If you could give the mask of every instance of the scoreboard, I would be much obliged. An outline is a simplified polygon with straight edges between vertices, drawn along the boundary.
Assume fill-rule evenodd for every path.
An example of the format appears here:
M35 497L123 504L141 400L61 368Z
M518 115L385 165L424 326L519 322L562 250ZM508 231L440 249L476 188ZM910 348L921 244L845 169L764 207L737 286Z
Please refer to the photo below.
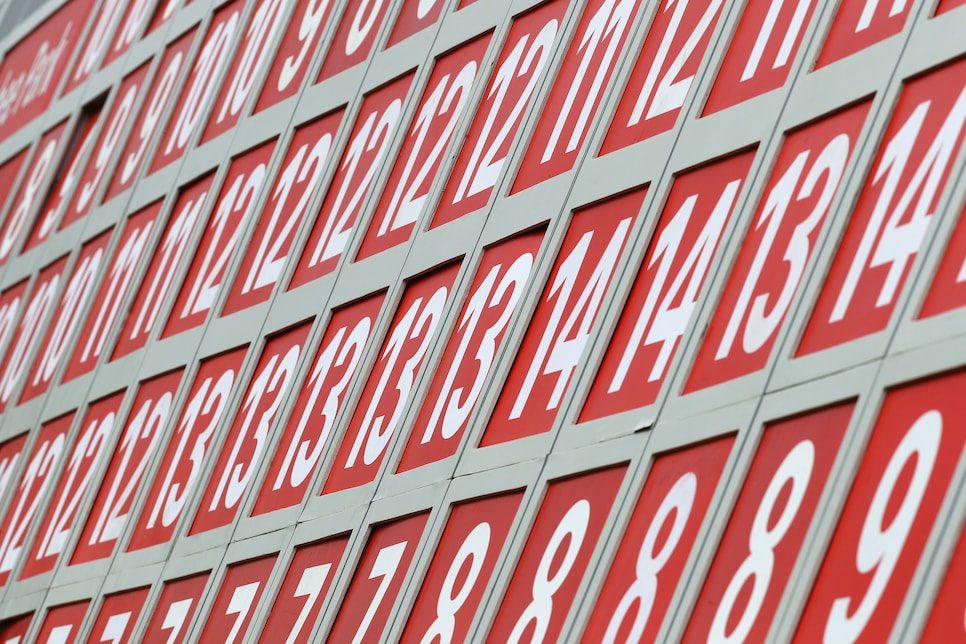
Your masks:
M966 405L966 6L953 0L47 0L14 26L0 48L0 643L271 641L295 642L966 641Z

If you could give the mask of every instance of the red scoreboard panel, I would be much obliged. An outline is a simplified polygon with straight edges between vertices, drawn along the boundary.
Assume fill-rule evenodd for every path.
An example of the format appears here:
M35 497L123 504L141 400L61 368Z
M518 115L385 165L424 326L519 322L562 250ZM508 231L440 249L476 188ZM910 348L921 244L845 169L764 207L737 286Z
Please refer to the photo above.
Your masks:
M966 379L966 4L960 0L655 0L56 0L22 12L0 1L0 529L0 644L33 642L880 641L951 641L964 638L966 446L960 400Z

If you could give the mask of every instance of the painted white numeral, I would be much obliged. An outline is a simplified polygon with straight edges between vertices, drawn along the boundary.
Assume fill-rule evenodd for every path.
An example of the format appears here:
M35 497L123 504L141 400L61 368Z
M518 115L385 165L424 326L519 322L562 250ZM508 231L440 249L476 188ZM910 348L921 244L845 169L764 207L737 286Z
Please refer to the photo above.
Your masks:
M467 420L482 392L484 382L495 360L497 347L496 338L506 327L522 294L534 260L533 254L528 253L518 258L504 273L498 285L496 281L503 269L502 263L494 266L485 277L479 288L468 300L465 313L459 323L458 332L463 334L429 421L421 439L422 444L430 442L435 435L437 428L444 439L448 439L455 435ZM475 378L468 391L461 387L454 387L456 377L463 365L470 342L476 334L480 319L486 309L503 306L501 316L484 332L474 358L478 366Z
M778 18L787 0L772 0L762 26L741 76L740 81L745 81L755 76L761 63L765 48L771 40ZM778 69L788 64L800 32L803 28L807 14L811 4L811 0L798 0L795 10L778 52L771 64L771 69Z
M0 379L0 403L5 404L9 401L15 387L19 382L26 368L28 355L37 337L41 324L53 301L59 284L61 276L57 274L39 286L29 304L19 325L21 332L16 343L8 355L6 368Z
M215 383L210 377L204 381L196 394L185 409L184 416L178 428L179 441L167 472L146 524L148 529L154 528L158 521L166 528L171 527L180 515L200 474L206 451L206 444L212 435L226 407L235 376L234 371L230 370L222 374ZM173 481L199 418L203 414L211 415L209 423L197 436L188 455L191 465L188 476L182 485Z
M322 27L322 21L331 0L309 0L301 19L298 30L298 39L301 44L300 50L296 56L288 56L283 62L277 83L278 92L284 91L297 75L312 51L319 31Z
M59 498L51 516L48 528L41 538L36 557L39 560L58 555L63 551L72 528L68 523L75 513L96 469L115 419L114 412L108 414L102 419L95 419L82 434L74 448L71 458L67 465L66 481L63 495ZM92 459L85 471L80 470L87 459Z
M854 33L858 33L869 28L881 1L879 0L866 0ZM888 16L892 17L904 11L907 3L906 0L892 0Z
M40 191L53 162L53 158L59 141L55 138L49 141L39 153L32 166L30 175L24 187L21 197L9 218L5 227L3 236L0 240L0 258L6 258L11 251L20 233L35 202L40 195Z
M153 84L154 90L150 100L146 105L144 115L138 135L139 144L137 149L128 154L120 168L120 185L127 185L133 180L135 172L140 168L152 138L171 99L184 58L184 53L178 50L170 60L168 65Z
M558 374L553 391L546 405L547 410L555 409L560 402L588 339L594 318L602 303L605 291L631 227L632 217L621 220L576 301L571 299L595 232L591 230L585 233L564 261L560 265L547 298L555 298L555 303L548 323L531 364L510 413L510 419L519 418L527 405L538 377Z
M68 644L72 641L70 636L74 628L73 624L68 624L55 627L50 632L46 641L46 644Z
M449 290L444 286L437 289L425 304L422 297L416 299L396 326L387 341L382 359L385 365L345 466L349 468L354 466L361 450L363 451L363 463L371 466L385 450L401 417L402 411L414 385L417 370L430 347L436 327L441 319ZM403 366L395 386L397 394L395 403L389 416L377 414L404 347L409 340L417 340L422 336L421 342Z
M496 72L487 100L496 96L485 121L476 145L471 154L469 163L453 198L453 204L488 189L495 185L506 157L495 158L506 141L534 92L542 70L550 58L553 44L559 25L557 20L550 20L531 41L529 33L518 40L503 64ZM496 134L491 136L511 84L516 78L527 77L527 82L515 104L505 118Z
M136 84L130 86L124 96L120 98L117 106L113 112L111 121L105 127L100 144L93 158L95 175L81 186L75 209L75 214L80 215L86 213L91 205L94 194L103 181L109 163L120 141L123 130L132 111L140 86Z
M923 158L908 182L900 185L906 168L931 105L931 100L921 102L885 148L872 183L882 182L881 190L830 317L830 323L843 319L857 289L859 281L866 267L889 266L888 274L876 298L876 307L886 306L894 301L907 266L918 252L933 214L929 209L942 185L942 178L956 148L957 141L966 121L966 88L964 88ZM900 186L903 192L896 201Z
M441 644L451 644L456 624L456 615L468 598L480 574L490 544L491 528L487 522L481 522L469 533L455 556L444 579L436 605L437 617L421 640L421 644L431 644L438 639ZM462 577L462 584L457 592L454 585ZM463 570L468 561L469 568L463 577Z
M341 254L347 244L350 232L349 219L359 206L369 186L389 147L391 136L401 114L402 100L397 98L391 102L382 114L371 112L348 148L340 170L344 178L320 238L311 256L310 265L315 265ZM375 149L375 154L358 183L353 194L349 196L348 191L356 181L356 175L362 155Z
M739 192L741 181L736 179L727 185L694 244L690 249L679 272L674 276L663 299L658 304L658 299L671 277L670 273L683 243L684 235L693 213L699 195L692 195L685 201L655 242L654 250L648 270L660 260L655 277L609 389L611 393L621 389L639 347L661 342L661 350L648 376L648 382L658 380L665 373L678 340L683 336L697 301L699 288L710 265L717 244Z
M80 362L84 362L100 356L103 351L108 335L112 330L120 312L121 306L134 277L134 271L139 261L144 257L149 239L155 223L151 221L141 229L134 231L117 252L110 273L107 277L108 287L96 316L94 324L83 346Z
M741 343L744 351L750 354L761 348L772 336L789 308L796 289L802 278L810 252L809 236L823 219L830 205L844 172L850 149L849 136L839 133L821 152L811 165L799 190L795 193L811 154L810 150L801 152L778 181L766 199L756 227L766 226L762 241L755 256L716 354L715 360L725 358L730 354L742 321L748 316ZM752 302L752 296L763 274L765 262L793 199L799 201L810 199L819 180L824 179L824 187L811 213L795 227L782 258L788 265L787 276L778 296L768 312L768 294L757 295Z
M295 590L294 597L307 597L287 639L285 644L294 644L301 633L313 608L320 597L332 565L331 562L310 567L303 570L302 574Z
M362 3L357 7L356 12L350 27L345 47L345 55L350 56L356 52L368 36L375 25L376 19L385 0L362 0Z
M283 254L281 246L304 216L315 187L320 183L332 142L332 135L326 132L309 151L308 144L302 145L282 172L272 198L274 206L264 236L259 243L251 269L246 276L241 292L245 294L255 289L276 283L279 278L287 256ZM290 193L299 183L300 197L294 208L288 210L287 203Z
M45 442L41 445L23 473L19 488L21 491L16 508L6 518L6 530L0 543L0 573L6 573L12 570L20 555L24 537L30 523L37 511L40 503L53 478L51 471L63 451L65 442L64 434L60 434L54 440ZM27 508L29 492L38 484L38 488Z
M159 441L162 427L171 409L173 394L166 392L156 401L147 399L129 422L119 447L121 456L117 475L114 479L109 490L103 507L97 518L89 540L89 545L113 541L119 538L128 516L121 508L129 504ZM133 471L128 472L136 445L141 439L150 439L149 443Z
M239 12L235 11L228 19L217 24L214 31L208 36L194 67L193 81L187 93L181 110L169 129L170 134L164 148L164 155L170 155L173 151L182 149L186 146L200 119L202 108L212 94L218 87L216 80L228 59L227 53L234 33L239 24Z
M233 508L239 502L259 462L261 454L267 445L270 425L293 379L301 348L297 345L292 347L281 357L274 355L252 383L242 409L244 419L209 507L210 512L222 508ZM239 462L239 455L243 443L250 438L256 442L248 463ZM256 420L255 416L267 395L273 395L268 406Z
M288 478L288 484L294 487L300 486L308 479L320 457L333 427L339 407L339 400L346 390L362 357L363 350L372 326L372 318L364 317L350 331L345 327L340 329L319 356L309 380L312 389L304 411L299 419L295 434L286 453L281 467L272 489L277 490L283 486ZM312 412L320 395L328 373L337 366L345 369L340 380L328 388L325 400L318 415L313 419ZM318 434L314 441L310 438L303 440L311 421L312 427L310 434Z
M252 216L258 194L264 181L267 170L267 165L263 163L256 166L249 175L239 174L229 188L221 196L218 207L208 227L215 229L213 235L181 313L182 318L209 310L213 305L221 285L221 278L232 255L238 238L246 220ZM215 254L225 233L225 229L232 215L241 211L241 222L234 226L221 252L216 259Z
M552 616L553 608L553 596L564 583L574 564L586 534L590 518L590 503L584 498L573 505L563 517L550 539L538 565L532 587L532 600L524 610L514 627L509 637L509 642L518 644L531 621L535 623L532 642L543 642ZM566 540L566 550L561 559L559 551ZM559 566L551 576L551 565Z
M166 644L177 644L181 631L184 627L190 610L194 600L189 598L175 602L169 606L161 626L162 630L172 629Z
M161 261L153 275L147 296L128 338L133 340L140 334L149 334L158 317L166 295L174 280L174 274L186 251L189 239L199 217L207 197L207 192L203 192L196 200L189 201L170 225L161 248Z
M379 608L398 569L409 541L404 541L382 548L373 563L368 579L382 578L380 583L353 639L351 644L361 644L366 641L367 632Z
M604 634L604 642L615 643L620 627L635 604L637 611L627 641L639 642L646 627L657 596L658 586L658 575L670 559L678 545L691 514L697 488L697 478L694 473L688 472L680 477L670 489L658 509L641 543L635 565L635 578L620 600ZM661 550L655 553L659 537L664 538ZM666 525L673 516L669 533Z
M664 11L674 10L668 26L630 116L627 125L634 126L640 123L642 119L650 119L682 107L695 77L678 78L684 66L694 54L700 42L712 25L714 19L720 10L724 0L711 0L694 30L689 36L659 82L658 77L666 62L673 42L677 36L690 0L667 0ZM644 110L649 103L650 106L645 116Z
M128 623L134 612L130 611L129 612L113 615L109 618L101 635L100 642L109 642L112 644L120 644L124 637Z
M807 439L796 445L787 455L776 471L764 494L760 505L753 520L749 537L749 555L741 564L725 591L711 625L709 639L718 642L742 642L746 640L756 620L770 585L775 561L774 552L792 524L802 503L810 481L814 465L815 453L814 444ZM751 593L740 617L730 633L726 632L728 625L736 622L732 617L739 595L750 579L753 579ZM789 483L791 487L778 519L771 517Z
M237 615L228 635L225 641L228 644L234 643L241 630L241 628L251 609L260 586L260 582L253 582L235 588L226 611L226 615Z
M856 556L857 571L864 575L873 574L864 596L855 604L852 597L839 597L833 602L824 634L824 642L855 642L867 625L884 593L914 522L928 485L939 451L943 427L942 414L932 409L919 417L908 430L888 463L873 497L860 534ZM910 461L915 464L909 486L898 508L892 498L900 479ZM891 524L885 525L886 517L892 515Z
M477 61L469 61L453 78L448 74L444 75L425 101L423 108L417 116L413 127L415 142L390 201L389 207L379 227L378 235L382 236L388 232L416 222L428 195L428 190L420 195L415 194L426 180L433 166L441 156L455 129L460 116L468 100L471 87L477 72ZM447 114L449 118L442 132L437 136L418 171L414 167L421 156L433 119Z

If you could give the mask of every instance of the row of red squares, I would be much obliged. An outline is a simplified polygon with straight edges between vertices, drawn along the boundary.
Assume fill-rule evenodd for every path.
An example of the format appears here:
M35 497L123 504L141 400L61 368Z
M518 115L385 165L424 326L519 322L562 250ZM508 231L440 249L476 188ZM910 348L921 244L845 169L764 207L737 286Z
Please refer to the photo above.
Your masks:
M621 323L601 366L602 377L591 387L582 420L648 403L621 393L624 377L637 374L630 382L659 382L684 332L702 282L751 160L750 152L683 174L672 189L665 212L672 213L658 223L646 270L637 286L647 297L631 293L630 302L624 316L640 311L633 325ZM580 357L644 193L640 190L576 214L522 346L519 359L509 371L507 393L498 402L481 441L483 446L549 430ZM912 175L903 205L917 218L903 225L906 231L918 222L917 237L892 233L892 247L898 238L906 244L888 273L858 272L855 267L881 268L890 243L887 234L872 227L900 226L874 214L896 199L895 184L886 185L866 199L860 198L857 211L871 214L854 217L843 241L878 236L880 248L867 246L864 253L846 254L853 289L864 280L877 282L893 303L913 257L924 237L923 220L927 223L949 171L948 162L961 140L964 117L963 92L924 98L936 87L950 87L945 81L958 75L961 62L910 83L898 106L877 163L895 172L894 145L904 144L902 162L923 157L919 169L903 166L898 170ZM451 439L464 431L494 361L496 351L533 264L543 232L537 231L493 247L487 252L461 314L462 337L451 338L440 369L398 467L403 470L453 454L459 443ZM334 470L325 490L330 492L371 482L386 452L442 314L457 268L453 265L413 284L401 306L381 353L380 366L363 391L358 413L352 419L337 460L344 468ZM779 159L769 195L758 218L783 216L803 174L813 187L798 189L806 203L788 239L782 259L787 260L792 250L802 253L778 290L784 294L796 287L809 252L810 238L833 198L848 158L851 144L869 106L861 104L791 135ZM279 491L289 477L293 496L281 503L298 504L335 420L331 410L338 410L369 335L357 335L361 319L371 328L372 318L355 316L363 303L339 311L332 319L347 323L331 325L314 369L310 387L299 403L300 424L288 425L287 436L292 446L280 462L277 454L271 474ZM236 424L230 462L223 459L219 466L222 473L247 459L248 469L242 479L228 480L224 474L217 489L208 491L209 513L204 515L209 524L196 526L193 531L209 529L214 522L230 523L263 449L264 436L293 377L295 363L308 331L305 326L300 334L292 332L270 342L254 381L261 384L247 394L246 409L264 409L261 419L254 418L254 410ZM36 330L55 300L53 294L67 264L65 257L41 272L39 284L12 339L0 383L0 401L7 401L22 374L31 374L26 392L38 391L37 375L49 374L66 347L50 340L65 338L61 324L76 323L77 290L68 287L57 318L60 322L49 331L40 362L29 371L24 358L37 338ZM743 308L736 308L723 332L714 321L708 337L732 345L741 332L743 349L768 349L791 298L782 294L769 316L755 325L740 326L758 285L746 278L736 298L736 287L725 288L724 301L743 302ZM954 306L963 297L956 277L961 273L959 256L947 255L921 314L930 315ZM309 410L320 404L325 421L323 439L316 442L310 458L296 459L293 451L308 421ZM104 241L98 237L83 248L76 272L90 291L92 260L103 253ZM760 258L773 249L762 250L765 242L783 238L774 231L769 241L767 226L760 246L744 245L744 256L756 255L749 272L780 277L781 271L765 271ZM190 417L192 404L212 406L219 398L205 390L193 394L178 451L183 452L197 419ZM889 321L887 316L874 317L876 307L867 302L859 319L874 331ZM24 296L24 283L3 294L3 311L11 311ZM333 364L342 365L351 354L353 370L344 371L340 380L318 377ZM661 249L682 247L677 240L685 237L698 240L687 245L699 250L685 258ZM738 369L761 368L768 350L755 358L732 362ZM466 368L461 357L473 349L479 357L476 373ZM809 159L815 149L798 149L797 141L803 139L821 148L809 170ZM260 498L255 512L279 508L279 502ZM220 373L237 372L244 354L235 351L234 366ZM821 193L813 197L814 181L826 177ZM218 418L224 412L233 377L219 406ZM699 351L695 374L708 362ZM150 397L134 406L147 414ZM242 453L241 449L253 440L258 451ZM951 247L961 246L963 234L958 230ZM458 391L470 392L462 402L451 397ZM689 299L672 308L682 290ZM223 356L205 365L223 364L230 358ZM920 190L928 172L935 179ZM128 431L138 433L139 424L131 421ZM216 520L218 507L231 512ZM180 378L171 379L172 397ZM34 464L45 455L37 448ZM276 396L266 396L272 382ZM627 387L637 396L641 395L640 388ZM685 274L690 283L672 277ZM739 257L738 268L750 264ZM720 348L718 373L723 373ZM496 295L513 293L506 301ZM376 298L369 305L378 313ZM395 381L395 395L388 386ZM728 310L719 306L718 316ZM212 378L197 380L203 385ZM175 467L169 458L168 471ZM905 215L898 211L893 220Z
M840 512L795 631L796 641L880 641L890 635L913 587L913 578L947 495L955 492L955 470L966 440L955 428L965 420L957 400L966 376L960 372L888 389L841 510L828 499L829 478L857 405L852 400L765 425L733 503L724 501L716 490L737 443L734 435L654 456L614 551L589 609L582 636L597 641L653 641L672 615L679 586L702 543L714 551L697 593L682 636L685 641L764 639L772 627L789 580L803 556L803 546L820 512ZM306 642L325 606L335 614L326 636L342 641L380 637L408 580L421 573L401 636L402 641L463 641L473 633L502 641L558 641L609 517L613 516L628 466L620 465L549 482L489 625L475 620L500 563L507 561L509 536L525 494L515 490L453 505L424 574L413 569L431 514L423 512L371 526L365 547L337 605L329 599L346 556L349 534L297 547L275 597L264 632ZM230 642L249 631L278 559L277 553L227 567L200 635ZM182 641L197 614L210 575L206 573L165 583L146 628L145 641ZM956 591L955 574L966 560L962 543L954 549L946 579L929 592L937 596L925 627L927 633L963 633L963 597ZM105 597L93 631L128 642L149 593L143 588ZM74 642L89 600L49 611L39 641ZM731 516L714 534L707 527L714 498ZM0 632L6 642L17 632L15 622Z
M409 158L390 179L395 191L386 190L377 218L363 241L359 258L404 241L412 231L429 189L425 179L436 173L441 145L429 150L422 141L447 139L451 135L488 40L486 36L441 59L422 108L402 152ZM330 272L344 247L375 169L386 154L390 131L397 121L411 80L401 79L366 98L352 138L326 200L289 288ZM340 116L334 113L297 131L268 205L272 216L260 218L256 234L224 312L228 313L266 298L280 275L296 229L307 208L307 192L293 205L296 184L306 190L319 184ZM268 143L234 161L200 247L199 262L190 267L191 288L182 292L176 305L178 317L168 321L165 336L201 323L214 301L227 261L238 242L241 222L247 219L266 180L267 165L275 144ZM69 211L64 223L78 218L89 207L147 71L146 64L125 78L107 126L83 175L82 187L73 194L73 209L67 205L74 179L61 178L61 202L37 221L27 247L42 241L41 233L48 234L65 208ZM495 149L485 147L490 133L486 125L495 122L504 105L496 104L470 140L478 140L477 146L467 146L460 158L469 157L460 183L454 188L458 201L480 194L486 204L487 187L501 161L493 160ZM173 265L185 255L190 229L200 222L204 192L195 194L210 176L184 191L175 207L178 214L163 243L165 251L155 262L168 265L168 285L173 277ZM10 249L34 201L64 128L62 123L42 141L41 151L6 224L0 254ZM560 18L549 10L561 2L524 15L515 25L521 46L536 32L531 48L545 58ZM115 358L145 343L158 311L151 311L145 320L143 305L132 318ZM134 168L157 122L141 122L142 141L129 140L124 169ZM154 303L163 299L167 286L156 278L150 290L141 289L141 301ZM182 61L191 39L186 35L166 51L166 58ZM520 46L502 56L500 69L519 66ZM562 129L556 124L543 159L551 158ZM81 149L88 147L96 117L87 119ZM455 216L442 206L434 218L438 222ZM527 100L533 82L519 89L518 102ZM456 106L440 111L440 102L460 96ZM134 180L134 170L115 175L115 181ZM159 118L157 110L147 108L143 118ZM155 96L150 105L162 104L167 96ZM570 104L552 112L569 115ZM68 178L80 174L73 163ZM839 300L833 319L845 306ZM578 136L567 149L575 151ZM447 116L441 124L433 115ZM536 79L537 69L527 78ZM497 71L494 82L503 77Z
M285 12L279 1L259 4L219 90L212 84L241 20L242 4L237 0L216 11L170 123L162 127L163 106L174 98L175 82L186 63L197 29L188 32L167 47L154 80L154 89L132 131L105 197L109 199L133 184L156 130L164 131L150 173L179 158L202 117L203 98L218 90L203 141L234 127L256 79L260 57L281 28ZM556 0L516 19L480 110L433 222L435 226L486 204L502 163L523 111L519 108L531 102L540 73L549 60L566 3ZM559 76L572 84L557 83L549 95L544 118L538 125L512 190L518 190L572 168L640 5L609 0L587 8ZM658 13L603 148L602 153L672 128L722 8L716 1L703 12L683 2ZM473 46L442 57L401 154L408 161L391 178L379 212L359 252L361 258L406 240L420 214L430 178L462 112L489 36L484 34ZM710 112L781 85L814 6L811 1L750 3L722 69L721 90L711 92ZM62 228L87 213L127 123L148 71L147 63L124 79L98 142L92 142L101 109L85 115L54 191L56 200L34 224L23 250L40 244L58 222ZM912 3L894 3L888 11L876 4L844 3L829 39L834 44L848 31L845 45L828 46L829 56L843 57L841 46L860 47L859 32L872 43L899 30ZM272 77L293 94L301 82L293 68L303 71L310 43L321 34L333 3L300 6L292 17L284 43L291 41L297 55L275 56ZM328 58L321 76L343 69L368 54L389 3L361 6L351 21L347 13L338 31L346 53ZM55 169L49 150L55 149L64 131L57 127L42 140L37 158L4 235L16 239L38 197L38 183ZM109 26L120 17L121 3L110 1L102 7L100 18L68 87L83 81L100 52L108 47ZM438 20L443 2L405 4L396 32L410 34ZM128 10L110 53L119 55L151 14L143 2ZM771 69L761 65L781 27L787 28ZM385 122L380 153L371 163L381 162L394 122ZM671 49L696 40L699 45L670 58ZM170 17L175 5L168 3L155 16ZM11 160L8 170L15 175L23 159ZM72 190L83 170L84 189ZM495 131L492 124L508 119L508 126ZM356 194L367 192L365 181ZM88 153L87 169L80 167Z

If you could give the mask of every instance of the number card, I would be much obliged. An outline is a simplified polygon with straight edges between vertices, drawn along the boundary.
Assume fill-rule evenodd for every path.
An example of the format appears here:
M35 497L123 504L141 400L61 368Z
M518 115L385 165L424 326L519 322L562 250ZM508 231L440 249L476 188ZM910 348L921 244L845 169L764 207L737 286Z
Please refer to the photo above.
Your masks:
M456 262L407 283L406 287L377 359L371 370L323 489L323 493L330 493L366 484L374 480L395 432L402 420L402 413L419 377L424 359L437 340L436 329L441 321L460 265Z
M686 0L664 0L654 16L642 48L600 150L601 156L672 129L688 95L719 19L724 0L713 0L703 3Z
M109 458L114 439L117 416L125 392L122 391L90 405L64 465L57 477L57 484L44 512L42 520L20 574L20 580L51 571L71 538L80 505L101 463Z
M6 411L8 403L13 399L13 395L26 374L31 355L59 292L68 258L66 255L42 269L36 280L32 295L26 305L22 316L11 339L6 355L0 365L0 414Z
M562 624L571 607L627 468L625 465L552 482L548 486L544 500L537 514L487 637L488 641L517 642L525 641L544 642L560 641Z
M402 636L401 642L421 642L425 641L460 642L469 641L469 629L496 567L523 497L523 492L514 492L456 504L453 508L442 536L435 548L431 563L425 577L419 586L420 590Z
M797 351L799 356L835 346L885 329L913 263L922 244L940 196L950 175L952 161L961 146L966 127L966 60L960 60L909 82L903 90L847 227Z
M268 339L243 399L222 447L215 468L210 477L192 526L190 534L195 534L230 524L235 519L241 501L266 451L276 417L293 383L301 354L312 325L311 321Z
M261 75L262 68L267 65L272 44L282 27L286 5L290 0L267 0L256 5L247 28L236 50L231 64L228 68L212 107L206 126L201 138L202 143L209 141L235 128L257 80Z
M509 154L513 140L533 99L544 69L550 61L559 28L569 4L563 0L552 0L514 19L493 74L468 132L432 221L433 227L447 223L486 206Z
M20 482L14 476L18 469L29 432L8 440L0 445L0 509L8 491L13 488L11 486Z
M403 3L387 45L390 47L415 34L435 24L439 19L447 0L418 0Z
M126 551L133 551L168 542L173 536L177 523L201 476L214 433L227 409L237 377L248 347L240 348L202 361L174 432L169 432L169 438L160 467L156 472L149 493L144 501L133 533Z
M715 555L684 636L685 642L724 641L765 641L835 460L855 405L849 403L768 425L765 430Z
M963 210L954 229L918 315L920 319L937 315L966 306L966 209Z
M301 88L315 52L326 45L322 37L326 30L333 7L337 4L336 0L299 0L294 9L285 32L280 41L276 46L276 52L254 110L259 112L292 96Z
M96 19L86 37L86 41L83 47L78 47L78 56L72 73L69 77L61 95L66 95L85 83L98 62L110 43L109 39L116 29L118 19L125 3L120 0L104 0L98 7ZM87 1L87 16L92 16L95 2ZM82 16L77 27L78 31L82 30L84 18Z
M327 190L326 196L289 287L291 289L323 276L333 271L347 244L352 230L376 173L386 157L402 112L403 104L415 74L410 73L367 95L364 99L347 148L342 155L338 169Z
M29 281L29 277L9 288L0 295L0 353L5 350L7 341L11 336L15 329L27 291Z
M126 4L126 9L114 33L114 38L104 57L101 68L105 68L128 52L133 43L149 25L150 20L156 14L158 21L165 21L172 15L179 0L163 0L156 2L149 0L134 0Z
M240 23L244 0L234 0L216 11L190 74L181 86L182 91L160 139L148 174L152 174L182 157L194 133L202 124L203 110L220 85L220 78L229 58L235 36L241 28Z
M816 65L821 67L849 56L900 32L904 25L914 3L907 0L842 0Z
M390 4L390 0L364 0L363 2L351 3L346 7L341 22L333 40L316 83L321 82L367 59L375 44L376 38L386 18Z
M249 220L255 217L254 211L267 176L269 162L275 147L274 139L232 160L213 211L206 223L204 231L161 337L169 337L201 325L218 298L225 274L239 240Z
M135 495L145 477L147 466L159 447L173 410L174 398L183 375L183 369L150 379L140 385L122 434L116 443L112 442L111 460L103 479L99 483L97 495L85 523L71 559L71 565L110 557L128 522Z
M37 213L26 242L20 252L21 254L42 244L54 231L68 207L90 152L94 146L103 105L99 103L94 107L83 108L77 122L77 127L68 141L65 153L57 165L52 185L44 199L40 202L42 207Z
M842 182L849 160L870 107L870 102L865 102L788 134L779 154L751 225L742 244L707 331L685 389L690 392L746 375L765 368L783 322L794 301L827 214Z
M200 637L201 642L223 642L230 644L248 639L254 611L258 604L275 564L277 556L268 556L228 567L226 574Z
M45 336L28 370L26 384L19 400L20 405L47 392L67 350L67 343L80 323L87 304L92 295L104 261L106 249L114 229L109 229L81 247L72 270L72 274L61 294Z
M59 606L49 609L37 637L37 642L44 642L48 644L67 644L80 641L79 637L81 626L91 601L87 600Z
M159 319L162 305L174 283L179 266L186 254L188 245L195 227L199 222L211 189L214 174L212 173L182 189L172 209L162 238L153 249L150 263L141 280L110 359L116 360L141 348L145 345Z
M704 115L712 114L778 88L786 82L794 60L817 4L814 0L748 0L735 33L719 70L704 110Z
M429 516L428 511L373 527L360 560L354 572L331 631L325 641L340 642L380 641L387 625L390 614L404 582L409 575L409 569Z
M104 120L104 124L92 149L83 172L77 179L69 204L62 202L65 211L60 220L60 230L86 216L95 204L94 200L108 176L108 172L116 169L111 163L121 139L133 114L134 107L144 87L150 65L146 63L123 79L115 94L114 102Z
M262 213L257 219L252 239L245 247L245 254L221 314L226 315L266 301L285 270L296 234L308 214L307 210L312 197L321 187L332 153L333 141L344 115L344 110L340 110L296 129L281 169Z
M814 642L830 638L841 641L885 641L893 628L918 563L966 443L966 436L960 429L966 421L966 413L961 402L966 373L960 372L896 388L887 394L819 572L798 627L795 642Z
M592 612L584 636L585 640L605 641L655 641L696 540L734 442L733 435L656 457Z
M0 265L6 264L14 250L27 223L28 218L45 199L48 191L48 182L54 174L59 160L56 156L61 142L66 132L67 120L65 120L43 134L40 140L34 149L34 154L26 174L22 179L17 193L9 207L0 237Z
M110 642L114 644L131 641L135 626L144 608L150 591L150 586L117 593L105 596L96 620L89 635L94 642Z
M960 583L966 573L966 539L963 534L960 539L952 558L946 567L945 577L932 604L932 611L927 622L920 642L941 641L959 633L959 637L966 637L966 601L961 591Z
M747 151L676 176L638 274L579 418L581 422L651 404L656 400L670 364L697 305L700 293L727 225L733 213L755 152Z
M151 82L151 89L140 109L139 118L135 121L114 171L103 201L107 202L125 190L131 188L141 169L152 141L160 127L162 117L172 100L183 68L186 64L197 32L196 28L186 33L173 43L167 47Z
M159 599L143 637L145 642L182 642L187 641L186 635L199 605L209 577L209 571L195 576L165 582Z
M484 386L496 360L506 332L521 300L545 233L545 227L518 235L485 250L459 319L452 333L420 410L397 471L406 471L453 455L483 392Z
M410 238L426 203L430 189L439 170L443 154L469 101L474 82L491 38L491 33L487 33L441 58L434 67L415 117L403 143L356 259L358 261L406 241Z
M27 146L4 161L0 166L0 184L6 187L6 193L0 200L0 218L4 218L7 213L4 206L17 186L21 171L27 158L29 150L29 146ZM13 208L12 201L8 207Z
M328 443L346 398L346 393L357 372L386 295L379 293L333 312L310 371L306 375L306 379L288 421L283 424L282 434L252 511L253 516L300 504L303 500L316 467Z
M58 473L69 430L74 420L74 413L72 412L43 424L32 447L30 456L21 472L12 496L3 510L0 532L0 586L5 585L21 556L28 529L40 505Z
M344 535L297 548L264 627L263 634L287 634L286 644L309 644L313 627L322 611L349 540L349 535Z
M647 190L640 189L576 212L564 239L552 272L547 282L482 440L481 445L487 446L549 431L590 336L593 325L643 202Z
M611 79L641 5L641 0L593 0L583 11L580 23L565 57L525 153L511 191L515 193L570 170L574 167L595 115L599 112L600 104L604 93L609 88Z
M122 305L131 289L135 271L140 261L147 254L147 248L160 214L162 202L158 201L130 216L125 224L111 262L97 285L98 289L88 313L79 321L82 327L74 342L72 353L61 381L68 382L93 370L105 349L108 337L114 330L122 310Z

